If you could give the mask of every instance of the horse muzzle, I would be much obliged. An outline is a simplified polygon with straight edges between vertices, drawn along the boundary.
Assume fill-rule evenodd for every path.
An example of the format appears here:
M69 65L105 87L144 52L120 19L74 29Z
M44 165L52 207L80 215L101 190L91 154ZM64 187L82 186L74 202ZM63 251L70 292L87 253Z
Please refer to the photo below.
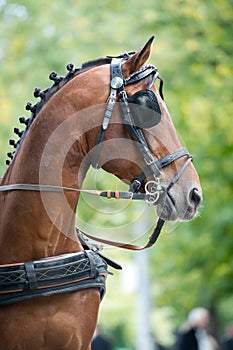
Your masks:
M157 207L157 215L162 219L166 221L188 221L192 219L197 216L198 210L202 200L202 196L199 190L195 186L186 192L176 194L175 189L169 191L166 187L161 186L164 190L160 196L159 200L156 205Z

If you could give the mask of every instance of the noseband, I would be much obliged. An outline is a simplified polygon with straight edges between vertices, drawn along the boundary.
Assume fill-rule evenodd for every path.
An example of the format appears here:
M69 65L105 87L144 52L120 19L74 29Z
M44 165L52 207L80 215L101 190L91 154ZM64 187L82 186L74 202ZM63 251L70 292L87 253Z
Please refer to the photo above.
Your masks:
M148 181L145 185L146 201L150 204L157 205L164 194L168 193L180 177L191 161L192 157L185 148L183 148L165 156L157 161L154 158L149 148L146 140L142 131L143 125L143 119L138 116L136 125L134 116L132 113L132 106L138 105L144 107L148 107L143 115L153 110L155 118L151 118L147 121L148 128L159 123L161 116L160 108L155 94L151 89L156 79L160 80L159 94L163 100L163 95L162 90L163 82L156 67L152 65L144 65L140 71L134 73L127 78L123 79L121 66L122 58L114 58L111 63L110 70L111 74L110 89L110 94L107 103L103 121L98 137L94 155L92 160L92 164L94 168L98 169L98 159L101 146L103 140L112 115L117 98L117 93L120 104L124 124L128 131L132 139L136 144L140 151L146 164L146 167L143 172L134 178L130 185L129 192L134 193L138 193L141 188L143 183L147 176L152 174L153 180ZM167 187L162 186L160 182L162 177L161 169L172 163L182 157L186 157L185 163L170 182ZM138 92L129 99L124 88L126 86L141 80L151 75L152 80L147 90L143 90ZM110 198L115 196L114 191L113 194Z

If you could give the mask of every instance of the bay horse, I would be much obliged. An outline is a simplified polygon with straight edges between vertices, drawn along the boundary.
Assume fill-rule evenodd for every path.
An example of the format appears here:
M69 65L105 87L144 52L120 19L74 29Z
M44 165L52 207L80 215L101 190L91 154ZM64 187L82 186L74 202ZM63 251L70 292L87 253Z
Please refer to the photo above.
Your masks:
M69 63L67 76L61 78L52 72L50 77L54 82L50 88L44 91L37 88L33 94L41 99L36 105L27 104L26 109L31 110L31 117L27 119L21 117L20 121L27 125L24 131L14 130L20 137L19 142L9 141L15 148L15 152L9 154L11 160L0 185L0 325L1 348L5 350L15 349L28 350L34 349L47 350L59 349L80 350L92 349L90 344L97 321L99 305L104 293L108 261L93 249L85 248L75 226L75 212L85 174L90 166L99 167L130 183L130 191L123 193L104 191L99 194L106 197L144 199L155 206L161 223L167 220L191 220L196 214L202 199L202 192L198 176L187 150L182 148L163 98L161 84L159 91L154 84L160 77L157 68L147 63L153 40L152 36L144 46L135 52L88 62L78 69ZM148 113L140 112L142 106Z

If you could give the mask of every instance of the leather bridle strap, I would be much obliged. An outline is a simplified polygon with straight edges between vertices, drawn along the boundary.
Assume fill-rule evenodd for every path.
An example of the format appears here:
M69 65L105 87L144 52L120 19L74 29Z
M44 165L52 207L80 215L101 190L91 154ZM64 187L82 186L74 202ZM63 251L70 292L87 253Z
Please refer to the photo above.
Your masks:
M167 194L170 190L175 184L179 179L180 178L182 174L185 170L192 160L192 155L188 154L187 153L187 158L184 164L179 170L169 184L166 189Z
M159 170L169 165L177 160L182 157L187 156L187 157L192 159L192 157L188 152L186 148L181 148L181 149L174 152L163 157L156 161L154 161L154 163ZM138 192L142 184L146 177L152 173L152 168L151 166L147 166L140 175L134 178L130 186L130 190L134 192L134 191ZM174 185L175 181L176 175L172 181ZM180 168L179 173L181 170ZM184 171L183 169L182 172Z
M98 160L101 146L108 126L111 118L116 101L117 96L117 92L120 91L123 87L123 83L121 66L120 61L121 63L121 59L113 59L110 66L110 94L107 102L103 120L101 128L98 137L96 145L94 152L94 156L92 158L92 166L96 169L100 168L99 167Z
M153 65L146 64L138 71L133 73L128 77L124 79L124 86L126 86L137 82L147 77L152 74L154 74L153 81L153 85L155 81L159 76L159 73L156 67Z

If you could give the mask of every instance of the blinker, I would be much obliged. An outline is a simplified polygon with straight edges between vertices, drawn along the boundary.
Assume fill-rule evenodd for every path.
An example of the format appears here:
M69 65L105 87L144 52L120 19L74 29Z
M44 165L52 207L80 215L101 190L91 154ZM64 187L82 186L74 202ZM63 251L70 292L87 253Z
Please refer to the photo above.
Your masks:
M156 96L152 90L142 90L137 92L132 96L128 100L130 108L133 121L136 127L145 128L150 128L157 125L161 119L161 110Z

